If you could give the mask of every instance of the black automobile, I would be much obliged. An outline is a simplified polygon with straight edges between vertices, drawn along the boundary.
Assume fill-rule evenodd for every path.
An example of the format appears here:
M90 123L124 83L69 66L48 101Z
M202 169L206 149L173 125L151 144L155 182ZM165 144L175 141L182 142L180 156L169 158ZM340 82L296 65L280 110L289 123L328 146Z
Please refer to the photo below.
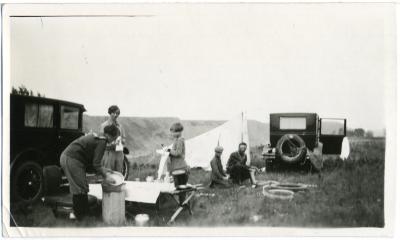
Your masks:
M84 134L82 130L82 118L85 107L81 104L61 100L38 97L10 94L10 171L11 169L10 179L11 201L15 203L20 202L32 202L37 200L41 197L43 190L43 180L42 167L49 165L59 165L59 158L62 152L71 142ZM124 175L128 176L128 162L125 156L124 163ZM93 172L93 168L88 170Z
M267 169L272 169L277 166L281 166L297 168L301 165L304 165L310 157L310 153L316 152L317 147L322 146L322 154L340 154L341 152L343 138L346 136L346 119L334 118L319 118L318 114L314 113L272 113L270 116L270 143L263 149L263 156L266 162Z

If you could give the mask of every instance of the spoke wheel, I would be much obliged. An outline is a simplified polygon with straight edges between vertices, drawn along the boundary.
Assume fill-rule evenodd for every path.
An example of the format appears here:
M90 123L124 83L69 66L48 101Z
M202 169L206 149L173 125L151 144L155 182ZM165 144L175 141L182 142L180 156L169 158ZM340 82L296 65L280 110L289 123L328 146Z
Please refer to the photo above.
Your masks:
M37 163L33 161L25 161L15 167L17 168L12 172L11 177L11 191L15 201L18 202L23 202L30 203L35 201L39 199L43 191L43 180L42 167Z

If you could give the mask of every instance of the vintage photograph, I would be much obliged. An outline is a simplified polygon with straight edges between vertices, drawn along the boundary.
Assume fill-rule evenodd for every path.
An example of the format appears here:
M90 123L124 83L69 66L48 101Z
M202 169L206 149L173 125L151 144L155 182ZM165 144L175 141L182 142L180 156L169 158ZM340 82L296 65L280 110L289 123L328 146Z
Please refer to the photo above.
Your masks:
M237 233L248 227L312 229L349 229L383 230L391 224L394 202L386 197L394 179L388 170L395 159L386 157L388 124L396 113L392 111L396 57L396 32L394 4L362 3L315 3L311 4L245 3L171 3L133 4L51 4L23 5L4 4L3 9L3 220L10 224L4 235L11 235L17 229L28 229L17 234L29 235L29 228L44 232L54 229L78 228L80 233L96 235L96 229L124 228L143 229L205 228L222 229L230 226ZM221 232L222 236L230 236L230 232Z

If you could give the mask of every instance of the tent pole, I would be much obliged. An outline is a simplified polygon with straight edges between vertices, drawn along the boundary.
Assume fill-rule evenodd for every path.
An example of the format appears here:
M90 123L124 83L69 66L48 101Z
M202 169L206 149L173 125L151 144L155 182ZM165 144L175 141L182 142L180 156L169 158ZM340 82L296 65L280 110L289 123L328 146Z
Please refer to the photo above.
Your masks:
M244 118L243 114L244 116L243 112L243 110L241 114L242 118L241 131L241 142L243 142L243 123Z

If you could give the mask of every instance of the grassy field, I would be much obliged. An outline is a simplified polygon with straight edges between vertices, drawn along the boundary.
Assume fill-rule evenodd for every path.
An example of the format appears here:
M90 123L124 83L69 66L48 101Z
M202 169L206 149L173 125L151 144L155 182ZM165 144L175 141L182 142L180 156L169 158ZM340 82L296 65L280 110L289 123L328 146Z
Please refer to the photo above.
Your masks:
M252 189L249 185L227 189L205 189L192 200L193 216L184 213L177 218L175 225L180 226L264 226L319 227L384 227L384 167L385 139L350 139L351 147L351 154L349 159L343 162L335 156L326 156L321 176L304 172L272 172L262 173L256 176L258 180L275 180L281 182L290 182L312 184L317 186L306 191L296 193L291 201L279 200L273 200L263 196L261 187ZM39 204L13 212L17 225L22 226L64 227L89 226L104 226L100 217L94 217L80 224L61 218L55 218L50 209ZM149 213L151 217L151 225L163 225L173 208L168 209L157 214L148 205L138 211ZM201 183L207 187L209 183L209 173L199 169L192 169L188 183L195 184ZM141 166L140 173L137 167L131 169L130 178L143 177L156 172L156 168L149 166ZM258 150L253 150L254 164L262 166ZM129 217L126 226L134 226L134 221Z

